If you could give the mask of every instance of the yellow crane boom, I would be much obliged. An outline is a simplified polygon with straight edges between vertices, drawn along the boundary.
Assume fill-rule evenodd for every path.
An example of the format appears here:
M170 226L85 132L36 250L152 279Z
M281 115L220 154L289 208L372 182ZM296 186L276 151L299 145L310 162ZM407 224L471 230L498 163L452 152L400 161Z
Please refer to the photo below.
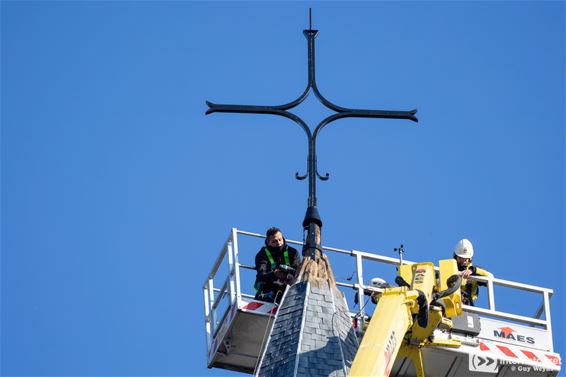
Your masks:
M459 347L461 342L448 339L436 340L431 336L438 327L452 328L452 323L449 317L461 315L460 281L455 260L444 260L440 262L439 284L437 284L434 265L428 262L400 266L398 282L402 286L395 288L386 288L378 296L378 303L351 367L349 376L363 377L372 376L379 377L388 376L397 356L407 357L412 360L418 377L424 377L424 369L422 363L421 347L430 346Z

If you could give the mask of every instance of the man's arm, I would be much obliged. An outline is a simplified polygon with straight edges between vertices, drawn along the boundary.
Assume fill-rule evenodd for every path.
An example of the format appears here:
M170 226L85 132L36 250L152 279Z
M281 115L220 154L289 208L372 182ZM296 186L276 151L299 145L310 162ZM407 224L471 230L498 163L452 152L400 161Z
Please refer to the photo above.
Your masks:
M294 252L292 258L291 265L295 270L295 277L298 273L301 265L301 260L299 252L295 249L293 247Z
M486 277L493 278L493 274L482 268L477 266L473 266L472 272L473 270L473 275L477 276L481 276ZM478 285L483 286L487 286L487 283L477 281Z
M288 246L290 261L290 265L294 270L295 271L290 271L286 273L285 272L285 276L281 278L284 282L290 285L294 280L297 275L298 275L301 264L301 261L300 256L297 250L293 248L289 247Z
M487 277L493 278L493 274L482 268L476 266L474 271L474 275L482 276Z
M271 269L271 265L265 254L262 248L256 255L255 261L256 269L257 273L256 274L257 280L261 282L271 282L275 280L275 276L273 271Z

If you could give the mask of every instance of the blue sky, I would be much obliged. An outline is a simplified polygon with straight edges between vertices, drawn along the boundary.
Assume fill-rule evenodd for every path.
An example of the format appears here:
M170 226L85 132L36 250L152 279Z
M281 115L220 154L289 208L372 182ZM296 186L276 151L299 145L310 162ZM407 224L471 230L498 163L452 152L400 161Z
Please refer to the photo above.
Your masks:
M306 141L303 131L286 119L269 116L226 114L205 115L206 102L269 105L284 104L302 94L306 81L306 41L301 32L308 27L308 8L313 7L313 27L321 30L316 42L317 81L320 91L332 102L347 107L398 110L418 109L419 124L401 120L349 119L334 122L320 134L318 148L319 172L330 172L330 181L318 183L318 203L323 222L323 243L334 247L372 251L394 256L393 249L403 242L407 259L429 261L448 258L456 241L465 236L474 242L478 263L501 278L555 289L552 305L556 351L564 353L565 182L564 125L564 3L556 1L444 2L13 2L1 2L2 245L1 274L1 370L3 375L188 375L195 376L235 374L206 368L201 286L231 227L262 233L273 224L281 227L289 238L300 239L307 196L307 183L294 180L294 173L306 171ZM312 126L330 113L311 96L295 112ZM243 261L250 263L260 244L241 251ZM501 309L521 307L510 297L501 296ZM349 274L352 268L336 264L337 274Z

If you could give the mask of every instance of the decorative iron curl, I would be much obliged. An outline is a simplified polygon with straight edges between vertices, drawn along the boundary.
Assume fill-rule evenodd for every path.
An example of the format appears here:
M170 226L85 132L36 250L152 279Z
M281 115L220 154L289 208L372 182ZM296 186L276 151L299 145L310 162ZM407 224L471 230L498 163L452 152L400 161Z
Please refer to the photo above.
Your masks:
M347 118L369 118L404 119L419 122L415 115L418 110L402 111L354 109L339 106L326 99L319 91L315 77L315 39L318 34L318 30L314 30L310 26L308 30L302 30L307 40L308 48L307 53L308 67L308 76L306 88L296 99L285 104L272 106L216 104L206 100L208 108L206 115L217 112L236 113L270 114L284 117L290 119L304 130L308 140L307 172L301 176L297 171L294 176L298 180L309 178L309 189L308 206L316 206L316 178L326 182L330 176L327 172L324 176L320 175L317 168L316 147L317 136L324 127L338 119ZM311 90L322 104L335 113L322 120L312 132L306 123L298 116L288 111L302 103L308 96Z

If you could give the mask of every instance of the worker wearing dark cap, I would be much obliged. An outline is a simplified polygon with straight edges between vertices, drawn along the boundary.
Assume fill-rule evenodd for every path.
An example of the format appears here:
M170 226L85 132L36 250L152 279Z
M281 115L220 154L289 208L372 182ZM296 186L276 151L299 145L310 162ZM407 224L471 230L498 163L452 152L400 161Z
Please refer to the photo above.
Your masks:
M260 249L255 258L256 272L257 270L255 286L257 292L255 299L270 302L280 302L287 285L292 284L295 277L299 270L301 260L298 252L295 248L288 246L279 228L273 227L267 230L266 235L265 246Z

